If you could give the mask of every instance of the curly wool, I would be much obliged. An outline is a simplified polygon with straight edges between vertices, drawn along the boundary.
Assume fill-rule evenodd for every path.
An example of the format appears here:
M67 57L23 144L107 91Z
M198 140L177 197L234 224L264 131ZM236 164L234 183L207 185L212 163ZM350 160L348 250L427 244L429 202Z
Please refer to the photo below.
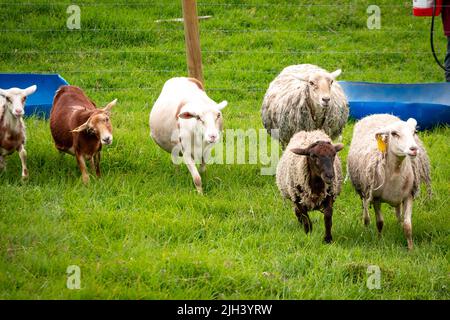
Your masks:
M281 158L277 166L276 181L278 187L283 197L289 199L295 203L299 203L305 206L310 210L321 209L323 201L329 195L333 196L333 201L340 194L342 183L342 175L341 164L338 154L335 158L334 165L335 177L332 184L318 195L313 193L310 186L310 172L307 161L307 157L295 154L289 150L293 148L306 148L317 141L327 141L331 143L331 138L321 130L309 131L311 132L301 131L293 136Z
M272 129L279 129L279 140L283 148L287 145L291 137L298 131L309 131L321 129L334 140L341 134L347 121L349 112L348 103L347 99L340 85L336 81L331 88L331 104L325 108L321 106L319 101L312 101L310 96L307 82L299 79L303 76L315 72L328 72L323 69L313 65L305 64L286 67L271 83L264 97L262 108L262 118L264 126L270 135Z
M351 145L347 160L349 176L356 190L362 198L366 199L373 200L373 192L382 186L385 175L386 157L378 150L375 133L392 123L399 121L400 119L394 116L386 114L380 114L375 116L369 116L359 121L355 126ZM425 183L427 188L428 194L431 195L431 187L430 164L428 156L422 142L416 137L419 150L417 158L411 161L412 168L414 173L412 194L415 198L419 192L421 182Z

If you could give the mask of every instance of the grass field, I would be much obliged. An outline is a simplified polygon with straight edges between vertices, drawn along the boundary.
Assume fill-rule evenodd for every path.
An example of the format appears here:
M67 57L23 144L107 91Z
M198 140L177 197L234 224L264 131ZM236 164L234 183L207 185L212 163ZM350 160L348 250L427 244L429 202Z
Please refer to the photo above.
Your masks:
M413 223L414 251L408 252L402 231L391 208L384 206L385 228L380 239L373 223L368 229L362 225L360 201L348 182L336 203L333 224L334 244L323 244L323 215L318 212L312 213L314 232L307 236L297 222L289 204L281 199L273 177L260 175L261 165L213 165L208 167L204 196L197 195L186 167L175 170L168 155L149 139L148 114L164 82L170 77L186 75L183 26L176 22L155 24L154 20L181 17L181 1L78 1L81 8L81 30L69 31L66 27L66 8L72 1L20 0L14 3L0 2L0 30L2 41L0 64L2 72L57 72L72 84L80 86L100 105L118 97L119 102L113 115L114 143L103 151L101 179L92 178L89 187L83 186L74 157L60 157L53 145L47 121L27 118L29 182L20 181L20 163L17 153L7 159L7 171L0 174L0 299L120 299L242 299L450 299L449 245L450 131L448 127L420 133L431 157L434 198L426 199L425 192L414 202ZM329 70L343 69L342 80L397 82L443 82L443 75L432 59L429 48L429 19L411 17L410 1L395 2L386 0L365 1L255 1L215 0L199 2L199 15L213 15L200 23L205 81L209 95L217 101L228 100L230 105L223 111L227 129L261 129L260 108L265 90L272 79L287 65L303 63L318 64ZM77 264L81 270L81 290L66 289L66 267ZM381 30L368 30L366 9L371 3L381 7ZM368 265L378 265L381 270L381 289L369 290L366 285ZM441 58L445 44L439 20L436 42ZM351 121L344 131L344 144L349 145L353 126ZM344 167L348 147L341 153Z

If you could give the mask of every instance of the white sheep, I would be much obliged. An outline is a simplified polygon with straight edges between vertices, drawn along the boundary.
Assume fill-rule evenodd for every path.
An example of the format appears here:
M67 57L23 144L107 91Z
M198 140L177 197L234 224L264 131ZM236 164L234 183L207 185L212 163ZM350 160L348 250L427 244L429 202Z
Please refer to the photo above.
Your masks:
M310 232L312 229L311 221L308 215L308 210L320 210L324 212L325 228L325 242L332 242L332 237L331 233L333 204L336 198L340 194L342 183L342 173L340 160L337 154L343 148L342 144L332 144L331 139L321 130L309 131L311 132L301 131L295 134L290 141L279 162L277 167L276 178L276 183L284 198L289 199L294 204L294 210L299 222L302 224L306 233Z
M25 89L14 88L6 89L0 89L0 170L5 169L5 161L4 157L16 151L19 153L22 167L22 178L24 179L28 177L28 170L26 164L26 158L27 154L25 148L25 142L26 138L25 125L23 119L26 97L32 94L37 90L36 84Z
M272 81L264 97L261 111L263 124L267 131L272 134L271 130L279 129L279 141L284 149L292 136L299 131L309 131L321 129L333 139L337 138L342 132L348 118L349 111L347 99L340 85L335 80L341 73L340 69L330 73L320 67L309 64L288 66Z
M219 141L223 125L221 110L228 104L225 100L218 104L207 96L202 85L198 80L192 78L179 77L170 79L165 83L161 93L154 105L150 114L149 122L151 131L151 136L160 147L175 156L182 154L183 159L191 174L198 193L202 193L202 184L201 177L195 164L200 164L200 172L204 172L213 146Z
M409 249L413 248L411 219L413 199L418 193L421 182L425 182L431 195L430 164L426 151L416 133L416 120L411 118L405 122L392 115L386 114L378 114L365 117L355 125L347 163L348 173L355 189L362 199L364 221L367 226L370 222L369 211L369 204L373 204L376 216L378 230L381 234L384 222L381 210L381 203L385 202L396 208L396 214L399 222L403 222L403 226Z

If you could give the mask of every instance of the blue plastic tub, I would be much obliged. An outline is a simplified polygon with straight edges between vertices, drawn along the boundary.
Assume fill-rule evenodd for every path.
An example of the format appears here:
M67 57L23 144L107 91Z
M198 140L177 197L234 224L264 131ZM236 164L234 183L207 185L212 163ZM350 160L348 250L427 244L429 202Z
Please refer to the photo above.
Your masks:
M36 92L28 97L25 108L25 116L36 115L40 117L48 118L51 110L54 95L57 89L62 85L68 85L67 81L57 74L0 74L0 88L5 89L16 87L23 89L32 85L37 85L37 89Z
M340 83L344 90L348 98L350 107L350 117L354 119L360 119L368 115L380 113L388 113L397 116L403 120L406 120L411 117L416 119L418 123L419 129L429 129L439 124L450 125L450 83L403 84L391 84L341 81Z

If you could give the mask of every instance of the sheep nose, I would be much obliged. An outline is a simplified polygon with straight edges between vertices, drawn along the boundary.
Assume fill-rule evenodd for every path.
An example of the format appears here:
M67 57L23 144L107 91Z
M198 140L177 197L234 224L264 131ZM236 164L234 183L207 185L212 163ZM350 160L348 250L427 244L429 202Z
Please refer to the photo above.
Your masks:
M213 135L215 134L211 135L210 134L208 141L211 143L215 142L217 138L217 135Z
M410 155L415 156L417 155L418 149L416 146L413 146L409 148L410 152Z
M331 100L330 97L323 97L322 100L324 103L328 104L330 101Z

